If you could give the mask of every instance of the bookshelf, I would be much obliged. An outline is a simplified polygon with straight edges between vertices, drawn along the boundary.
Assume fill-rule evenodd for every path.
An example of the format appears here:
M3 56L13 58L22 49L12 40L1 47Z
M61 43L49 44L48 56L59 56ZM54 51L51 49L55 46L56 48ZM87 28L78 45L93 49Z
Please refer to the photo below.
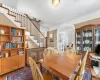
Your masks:
M0 75L2 75L9 72L22 67L25 67L25 29L21 28L17 28L5 25L1 25L0 23Z

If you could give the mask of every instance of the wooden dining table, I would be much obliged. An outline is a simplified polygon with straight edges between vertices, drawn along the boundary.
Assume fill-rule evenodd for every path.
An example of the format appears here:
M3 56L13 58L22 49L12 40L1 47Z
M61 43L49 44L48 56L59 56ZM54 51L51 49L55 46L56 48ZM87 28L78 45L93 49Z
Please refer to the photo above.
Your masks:
M71 75L72 74L79 63L80 59L81 61L81 56L80 55L66 54L61 55L63 54L57 54L59 55L50 56L43 58L45 59L40 60L41 66L48 69L49 71L59 77L63 80L69 80L69 79Z

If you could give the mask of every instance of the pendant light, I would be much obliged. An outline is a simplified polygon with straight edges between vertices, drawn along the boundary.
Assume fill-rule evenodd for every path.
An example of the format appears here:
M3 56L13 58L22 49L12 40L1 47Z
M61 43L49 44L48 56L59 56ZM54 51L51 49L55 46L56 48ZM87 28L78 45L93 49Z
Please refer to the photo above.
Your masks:
M60 0L52 0L52 4L55 6L58 6L60 4Z

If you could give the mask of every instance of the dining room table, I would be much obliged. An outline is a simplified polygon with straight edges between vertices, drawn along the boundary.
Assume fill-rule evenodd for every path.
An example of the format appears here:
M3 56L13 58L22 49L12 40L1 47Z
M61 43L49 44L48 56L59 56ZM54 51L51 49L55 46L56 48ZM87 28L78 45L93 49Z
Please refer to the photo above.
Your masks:
M48 56L40 60L41 67L41 71L43 67L45 68L53 74L57 76L62 80L69 80L69 79L71 75L79 64L79 63L81 59L81 55L77 55L73 53L74 54L70 53L72 54L68 53L69 54L59 54L51 56Z

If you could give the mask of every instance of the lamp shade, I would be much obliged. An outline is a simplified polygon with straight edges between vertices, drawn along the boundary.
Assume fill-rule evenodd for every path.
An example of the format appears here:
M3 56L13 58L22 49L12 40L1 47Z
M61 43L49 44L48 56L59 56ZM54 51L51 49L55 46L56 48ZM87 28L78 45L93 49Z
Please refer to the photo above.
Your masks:
M52 4L55 6L58 6L60 4L60 0L52 0Z

